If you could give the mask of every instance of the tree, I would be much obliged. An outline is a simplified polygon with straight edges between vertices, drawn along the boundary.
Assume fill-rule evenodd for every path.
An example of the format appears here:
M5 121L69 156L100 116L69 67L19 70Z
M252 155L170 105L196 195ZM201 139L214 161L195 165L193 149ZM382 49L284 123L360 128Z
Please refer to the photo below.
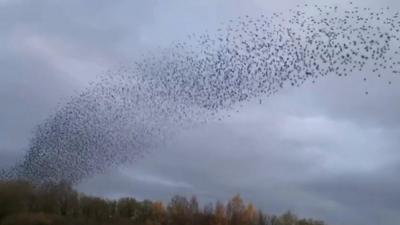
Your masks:
M200 221L202 225L212 225L214 220L214 208L212 203L209 203L204 206Z
M199 225L201 224L200 220L200 216L199 205L196 197L194 196L192 196L189 203L189 214L191 222L192 225Z
M238 194L235 196L228 202L227 207L227 214L229 222L232 225L243 225L244 223L244 219L243 215L245 208L244 202L243 201L239 194Z
M171 199L171 200L168 206L169 222L169 224L180 225L185 225L189 224L190 220L190 215L189 204L188 200L184 197L180 196L176 196Z
M253 204L249 203L245 209L242 215L243 219L242 224L247 225L256 225L258 217L257 209L255 208Z
M216 225L226 225L228 224L228 220L226 214L226 209L223 203L222 203L218 201L216 204L214 212L214 220L213 224Z
M166 208L165 208L163 203L161 202L154 202L152 205L152 220L154 224L156 224L161 225L166 224L167 220L167 213Z
M46 206L49 207L47 211L63 216L77 215L79 210L78 195L72 188L71 184L62 180L61 182L57 183L47 183L43 184L41 190L46 190L42 193L44 198L51 199L50 201L53 202L51 206Z
M106 200L100 198L94 197L83 196L80 200L81 215L87 220L92 219L96 221L104 221L109 219L109 206Z
M136 213L136 217L134 219L135 223L140 224L144 224L144 223L152 221L152 202L148 200L144 200L143 202L138 202L137 207Z
M269 225L267 224L268 220L267 222L268 219L267 215L266 215L260 210L258 211L257 220L257 225Z
M136 200L132 198L122 198L118 200L117 204L117 208L118 216L125 218L135 219L137 215L137 212L138 204Z
M28 212L32 206L33 194L34 187L29 183L24 181L19 181L15 182L9 181L11 182L0 182L0 220L8 215L18 213Z
M277 225L281 224L279 222L279 218L275 215L269 215L271 216L267 216L267 225Z
M288 211L287 212L280 216L279 221L280 225L296 225L296 224L298 220L297 216L292 213L293 212Z
M324 225L323 221L317 221L310 219L300 219L289 211L279 217L262 213L251 203L245 204L240 195L234 196L226 205L218 201L215 206L211 203L205 205L201 211L196 197L192 196L189 201L185 197L179 196L173 197L166 208L162 202L153 202L148 200L138 201L133 198L123 198L112 201L106 199L79 194L67 182L53 183L47 183L40 185L22 181L0 181L0 225L52 224L77 225L93 225L97 224L106 225L116 224L123 225Z

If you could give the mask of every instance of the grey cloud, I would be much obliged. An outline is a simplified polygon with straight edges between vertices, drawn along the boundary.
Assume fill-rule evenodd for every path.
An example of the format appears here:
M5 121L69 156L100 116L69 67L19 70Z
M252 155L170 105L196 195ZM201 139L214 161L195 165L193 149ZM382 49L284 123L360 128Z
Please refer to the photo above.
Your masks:
M385 167L379 170L370 173L354 174L349 173L338 176L326 177L307 184L303 187L307 192L316 194L326 202L335 202L347 209L347 213L343 215L344 219L353 223L362 223L367 224L376 222L381 219L381 224L394 224L398 222L400 218L395 212L398 212L400 199L399 187L400 183L395 178L398 171L398 164L395 168ZM350 216L353 213L354 217Z

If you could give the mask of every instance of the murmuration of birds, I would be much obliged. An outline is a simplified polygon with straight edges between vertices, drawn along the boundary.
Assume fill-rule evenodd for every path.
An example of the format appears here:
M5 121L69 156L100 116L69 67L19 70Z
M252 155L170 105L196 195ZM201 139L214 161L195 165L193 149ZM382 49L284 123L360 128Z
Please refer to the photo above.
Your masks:
M75 184L85 179L110 169L131 163L141 158L149 151L164 143L177 131L215 119L216 115L222 111L227 112L250 100L273 95L286 86L301 86L305 81L314 82L323 76L333 75L344 77L352 75L357 71L364 71L369 77L361 77L360 81L366 81L371 76L383 77L393 75L390 79L395 79L400 72L400 21L400 12L394 12L389 8L374 9L359 7L350 2L346 6L312 5L302 5L286 12L254 17L245 15L231 20L214 33L192 34L183 41L174 42L167 48L142 58L131 65L107 73L91 86L72 98L36 128L24 158L13 167L1 172L2 179L26 179L36 182L51 181L55 182L63 180Z

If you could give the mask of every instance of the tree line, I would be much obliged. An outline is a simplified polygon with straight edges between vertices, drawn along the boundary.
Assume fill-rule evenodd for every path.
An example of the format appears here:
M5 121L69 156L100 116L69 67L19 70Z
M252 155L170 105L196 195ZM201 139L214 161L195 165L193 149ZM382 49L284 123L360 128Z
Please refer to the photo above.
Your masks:
M72 186L65 182L36 185L26 181L0 181L0 225L126 225L324 225L324 222L311 219L301 219L289 211L279 216L264 213L256 208L253 204L244 202L240 195L236 195L226 203L221 202L211 203L201 207L195 196L188 198L181 196L174 196L167 205L159 201L139 201L130 197L113 200L90 196L76 192Z

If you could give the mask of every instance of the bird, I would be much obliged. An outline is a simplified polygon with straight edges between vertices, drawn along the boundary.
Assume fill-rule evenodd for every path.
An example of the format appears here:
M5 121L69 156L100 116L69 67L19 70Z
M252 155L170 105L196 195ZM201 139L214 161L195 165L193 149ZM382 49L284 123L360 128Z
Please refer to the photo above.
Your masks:
M271 97L287 86L301 87L308 79L314 83L320 78L327 76L347 77L353 75L356 70L364 71L369 75L394 74L400 64L398 50L400 46L398 38L400 27L399 13L384 9L361 8L352 3L344 6L332 5L300 5L286 13L264 14L258 17L247 15L230 20L227 26L218 28L214 33L191 34L186 39L175 41L167 48L145 54L132 64L104 73L99 80L61 106L35 128L24 159L8 170L1 171L0 175L3 179L11 177L23 178L36 182L65 180L71 183L78 183L94 175L122 165L132 163L165 141L177 130L221 119L220 112L238 112L242 104L256 98L262 105L262 97ZM364 77L363 82L371 80ZM364 94L370 95L368 89Z

